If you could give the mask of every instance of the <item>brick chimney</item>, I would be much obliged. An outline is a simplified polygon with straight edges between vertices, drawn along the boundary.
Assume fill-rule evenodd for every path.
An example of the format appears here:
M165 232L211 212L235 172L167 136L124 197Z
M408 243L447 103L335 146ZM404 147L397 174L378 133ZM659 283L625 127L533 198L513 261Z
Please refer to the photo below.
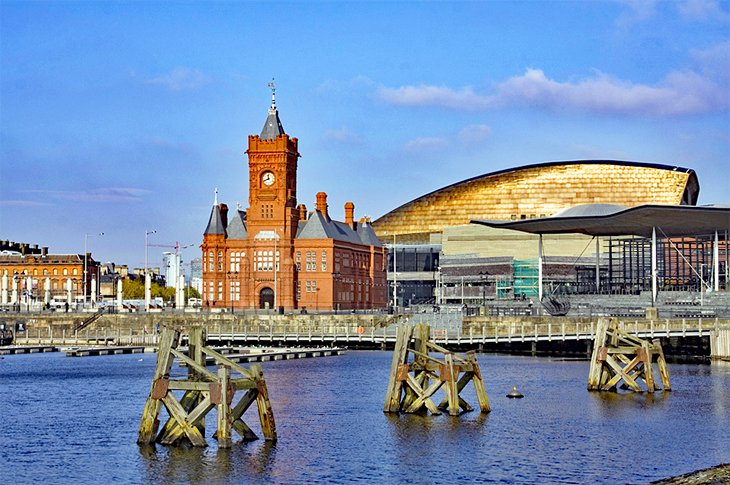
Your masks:
M228 206L224 203L220 203L219 207L221 218L224 228L227 228L228 216Z
M307 219L307 209L305 204L299 204L297 207L299 215L299 220L304 221L308 220Z
M316 210L322 213L326 220L329 218L327 208L327 194L324 192L318 192L316 195Z
M354 229L354 212L355 206L353 202L346 202L344 207L345 211L345 220L346 224L347 224Z

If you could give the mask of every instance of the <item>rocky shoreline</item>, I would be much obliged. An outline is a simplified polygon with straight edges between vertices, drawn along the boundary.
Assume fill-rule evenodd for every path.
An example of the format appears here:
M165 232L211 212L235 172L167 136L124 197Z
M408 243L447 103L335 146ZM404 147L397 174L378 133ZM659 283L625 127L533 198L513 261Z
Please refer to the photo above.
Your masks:
M701 470L674 477L651 482L652 485L725 485L730 484L730 464L722 464L715 467Z

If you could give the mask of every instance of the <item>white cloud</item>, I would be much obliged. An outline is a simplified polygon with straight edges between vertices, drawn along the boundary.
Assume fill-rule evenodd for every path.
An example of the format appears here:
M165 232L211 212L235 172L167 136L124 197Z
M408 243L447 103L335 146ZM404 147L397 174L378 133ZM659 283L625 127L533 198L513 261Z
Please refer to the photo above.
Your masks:
M461 142L466 143L478 144L483 142L489 138L491 134L491 129L489 126L482 124L470 125L460 130L457 136Z
M444 149L448 146L448 142L445 138L439 137L419 137L405 143L404 147L406 151L412 152L431 151Z
M623 4L628 8L618 17L617 22L619 25L626 26L642 22L654 16L656 11L657 0L619 0Z
M686 0L677 4L678 12L687 19L700 21L713 20L727 22L730 18L730 13L724 10L718 0Z
M176 68L168 73L152 78L145 80L146 84L160 85L174 91L197 90L211 81L203 73L195 69L183 68Z
M420 86L404 86L397 88L380 87L375 95L384 102L395 105L410 106L436 106L462 110L480 110L490 107L492 101L490 97L476 94L471 87L465 87L457 91L444 86L418 85Z
M726 41L703 49L698 49L690 52L691 57L697 64L700 71L707 77L719 79L721 81L730 82L730 41Z
M700 114L728 109L730 105L730 96L720 71L727 77L727 56L723 54L729 47L721 45L694 54L702 63L701 70L705 75L689 69L670 72L663 81L655 85L639 84L615 78L600 72L595 72L593 76L575 81L562 82L551 79L540 69L529 68L523 75L513 77L497 84L492 94L477 94L469 86L458 90L445 87L423 85L394 88L380 88L376 94L382 100L391 104L403 106L444 107L462 111L483 110L513 106L533 107L551 111L571 110L602 114L613 114L663 117Z
M636 84L612 78L602 73L598 73L593 77L574 82L560 82L547 78L541 69L528 69L524 75L511 78L499 85L497 98L504 104L535 106L553 110L572 109L597 113L618 114L632 114L658 116L668 116L698 114L729 107L726 91L712 82L691 71L676 71L669 74L661 84L655 86Z
M358 145L363 143L362 137L353 132L347 128L343 128L339 129L333 129L325 131L323 135L324 140L327 141L334 142L347 145Z

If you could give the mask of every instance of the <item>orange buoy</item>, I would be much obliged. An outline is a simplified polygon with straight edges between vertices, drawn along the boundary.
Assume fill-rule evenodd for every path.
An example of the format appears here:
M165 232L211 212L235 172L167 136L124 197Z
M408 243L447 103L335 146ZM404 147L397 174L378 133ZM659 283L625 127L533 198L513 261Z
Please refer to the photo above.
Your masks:
M358 334L362 335L363 333L364 335L365 330L363 326L359 326L357 329Z

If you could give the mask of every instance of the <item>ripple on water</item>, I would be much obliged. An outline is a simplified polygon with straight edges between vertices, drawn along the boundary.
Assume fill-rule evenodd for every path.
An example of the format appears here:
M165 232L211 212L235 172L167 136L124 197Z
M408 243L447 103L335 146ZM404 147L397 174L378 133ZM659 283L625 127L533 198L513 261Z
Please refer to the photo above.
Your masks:
M0 364L0 402L5 403L4 430L0 443L5 464L3 483L39 481L58 483L111 481L121 483L443 483L452 482L515 483L571 483L644 482L730 461L730 435L726 431L730 416L730 370L714 366L669 365L675 392L648 394L587 393L587 362L479 354L493 413L486 415L473 412L457 417L383 414L382 409L391 356L390 352L352 352L336 357L263 363L280 439L274 444L260 440L219 450L210 436L205 450L188 447L138 447L135 442L142 409L156 361L151 357L140 362L137 355L72 359L56 354L6 357ZM503 396L516 384L526 398L512 401ZM245 419L257 431L257 418L250 410ZM463 397L475 406L474 392L467 387Z

